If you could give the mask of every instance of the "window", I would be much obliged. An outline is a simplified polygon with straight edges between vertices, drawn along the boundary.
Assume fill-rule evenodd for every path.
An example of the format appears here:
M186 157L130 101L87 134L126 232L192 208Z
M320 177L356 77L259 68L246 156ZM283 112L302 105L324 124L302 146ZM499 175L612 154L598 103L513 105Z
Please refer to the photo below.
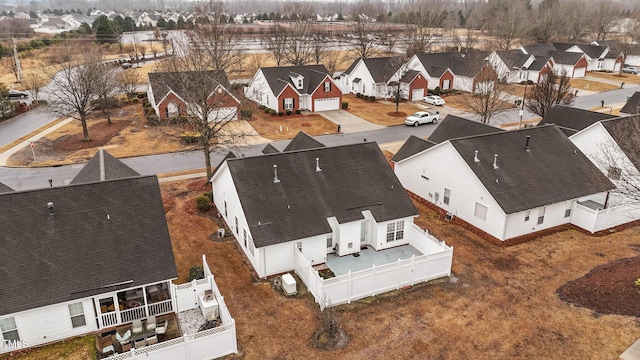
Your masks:
M235 230L238 234L238 235L240 234L239 229L238 223L238 219L239 218L235 217Z
M293 98L285 98L284 101L284 109L287 110L291 110L293 109L293 105L294 103Z
M325 82L324 85L324 91L327 92L331 91L331 83L329 82Z
M252 255L255 255L255 245L253 241L251 236L249 234L249 243L250 247L249 248Z
M244 237L244 247L247 248L247 233L246 229L243 229Z
M486 221L487 215L488 210L487 207L481 204L476 202L475 206L474 215L477 218L483 221Z
M607 175L610 179L615 180L619 180L621 176L621 169L617 167L611 166L609 166Z
M545 207L543 207L539 209L537 224L539 225L543 223L545 214Z
M530 217L530 213L531 213L530 211L526 211L524 220L525 222L529 221Z
M227 207L227 203L228 202L224 201L224 214L226 218L228 215Z
M74 328L87 325L86 324L86 322L84 314L84 310L83 306L81 302L78 303L70 304L68 306L72 324L73 329Z
M303 80L304 79L300 78L298 80L298 88L302 88L303 86Z
M449 204L451 194L451 190L446 188L444 190L444 196L443 200L444 204L450 205Z
M326 246L328 248L332 248L333 244L332 233L330 233L327 235L327 239Z
M439 199L439 193L437 192L435 192L434 197L434 203L438 203Z
M404 223L403 221L399 221L399 222L387 224L387 242L397 241L398 240L402 240L404 236Z
M366 91L366 87L364 83L362 85L362 93L365 93Z
M0 320L0 330L2 334L5 341L20 341L20 340L15 321L16 320L13 317Z

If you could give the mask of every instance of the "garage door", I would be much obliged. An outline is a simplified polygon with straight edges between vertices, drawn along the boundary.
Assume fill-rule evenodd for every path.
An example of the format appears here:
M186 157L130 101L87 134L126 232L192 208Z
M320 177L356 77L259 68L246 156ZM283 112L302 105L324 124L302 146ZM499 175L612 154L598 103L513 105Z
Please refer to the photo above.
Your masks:
M233 120L237 119L237 108L233 107L226 107L224 108L214 109L209 113L208 120L209 123L216 121L216 122Z
M338 97L333 97L335 98L330 98L316 99L314 102L314 111L316 112L321 111L332 110L336 110L340 109L340 98Z
M582 67L583 68L576 68L574 69L574 73L573 77L576 78L585 77L586 73L586 68Z
M414 89L412 90L411 99L413 101L417 101L422 99L425 95L424 87L419 89Z

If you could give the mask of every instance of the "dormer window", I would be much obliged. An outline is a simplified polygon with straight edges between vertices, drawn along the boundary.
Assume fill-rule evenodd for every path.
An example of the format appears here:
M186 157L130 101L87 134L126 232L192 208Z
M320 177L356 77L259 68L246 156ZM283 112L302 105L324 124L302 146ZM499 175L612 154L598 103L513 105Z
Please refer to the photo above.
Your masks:
M297 80L297 85L298 89L301 89L303 86L303 78L301 77L300 76Z

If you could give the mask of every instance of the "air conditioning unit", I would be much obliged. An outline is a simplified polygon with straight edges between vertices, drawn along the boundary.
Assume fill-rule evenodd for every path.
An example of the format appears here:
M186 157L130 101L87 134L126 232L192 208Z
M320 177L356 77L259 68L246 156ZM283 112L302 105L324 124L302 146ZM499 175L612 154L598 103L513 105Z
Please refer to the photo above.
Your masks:
M451 212L447 212L446 215L446 220L449 221L450 221L454 219L454 214Z
M286 295L295 295L297 292L296 282L294 278L291 274L287 273L287 274L282 275L282 280L281 285L282 289Z
M217 233L219 238L223 238L225 235L225 229L223 228L219 228L221 229L218 229Z

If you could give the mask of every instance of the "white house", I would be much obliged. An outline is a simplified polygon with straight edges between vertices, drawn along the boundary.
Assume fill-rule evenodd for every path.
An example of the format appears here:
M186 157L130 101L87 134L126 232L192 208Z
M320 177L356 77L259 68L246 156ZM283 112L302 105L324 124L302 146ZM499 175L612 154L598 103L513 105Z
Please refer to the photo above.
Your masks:
M421 147L415 145L421 140L416 138L407 144L413 151L398 151L403 155L394 157L395 166L394 171L405 188L446 211L450 217L458 218L496 239L503 242L522 236L563 225L572 224L573 212L578 202L595 201L606 195L614 186L566 137L557 127L550 125L514 131L489 131L473 136L451 137L438 143L434 141ZM465 120L447 118L439 126L437 130L445 131L448 126L464 129L464 124L453 124Z
M258 276L265 277L294 270L295 249L299 249L311 265L324 264L329 254L341 256L359 253L362 248L369 247L377 251L409 244L413 227L413 219L418 213L376 143L363 143L332 147L320 147L316 144L301 141L297 147L288 151L257 156L236 158L227 157L211 177L214 202Z
M176 305L170 285L177 273L157 178L153 176L141 176L106 153L99 152L81 171L68 186L16 192L0 192L0 221L2 225L0 255L0 272L3 276L0 297L0 353L11 352L19 348L35 346L97 331L151 316L175 312Z
M302 110L306 109L314 112L340 109L342 105L342 92L333 80L323 65L306 65L302 66L262 67L255 73L248 87L245 88L245 97L278 112Z
M503 80L507 83L522 83L531 80L530 73L528 70L535 61L535 57L530 54L525 54L518 50L510 50L508 51L495 51L489 54L487 59L497 73L499 79Z
M585 54L588 63L587 67L587 71L607 71L614 72L619 71L623 60L621 54L616 54L611 52L609 47L604 45L592 44L553 43L555 48L562 51Z
M565 72L569 77L576 78L580 78L585 76L589 63L587 59L587 55L581 51L576 52L572 51L559 50L554 44L544 43L539 44L525 45L518 48L524 53L534 55L537 60L547 62L549 59L553 59L553 68L552 70L559 74Z

